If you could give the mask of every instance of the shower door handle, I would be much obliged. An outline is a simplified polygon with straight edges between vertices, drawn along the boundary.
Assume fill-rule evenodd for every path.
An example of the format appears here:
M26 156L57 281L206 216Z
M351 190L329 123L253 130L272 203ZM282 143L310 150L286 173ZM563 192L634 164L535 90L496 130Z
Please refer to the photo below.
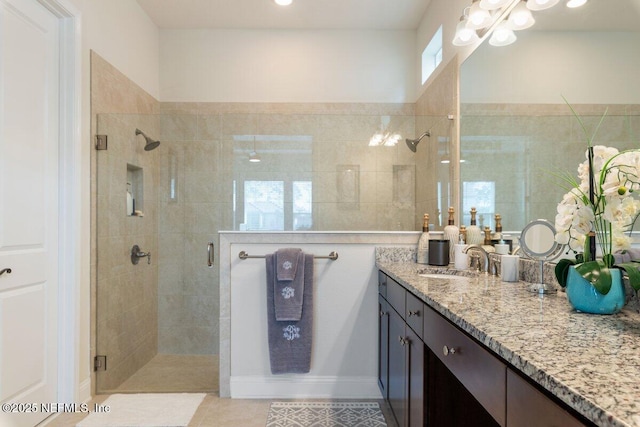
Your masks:
M207 246L207 264L209 268L212 268L214 264L214 244L213 242L209 242Z

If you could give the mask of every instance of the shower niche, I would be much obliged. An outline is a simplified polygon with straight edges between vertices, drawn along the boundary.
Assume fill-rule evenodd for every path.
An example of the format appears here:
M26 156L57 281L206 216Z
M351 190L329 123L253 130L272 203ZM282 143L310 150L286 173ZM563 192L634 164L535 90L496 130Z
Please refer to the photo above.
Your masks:
M127 216L135 216L142 217L144 214L144 181L143 168L138 166L127 163L126 175L126 181L127 185L126 192L126 207L125 211Z

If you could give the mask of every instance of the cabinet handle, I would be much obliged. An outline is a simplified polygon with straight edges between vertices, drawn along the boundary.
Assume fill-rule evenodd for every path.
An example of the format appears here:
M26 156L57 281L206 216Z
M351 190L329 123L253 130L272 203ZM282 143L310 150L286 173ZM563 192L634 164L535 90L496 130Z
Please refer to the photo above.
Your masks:
M8 274L12 273L12 269L10 268L5 268L1 270L0 271L0 276L6 273Z
M382 317L388 314L388 312L385 312L381 310L379 313L380 317Z
M444 346L443 347L443 352L444 356L448 356L450 354L452 355L456 353L456 352L455 348L451 347L449 347L446 345Z
M402 346L406 345L408 342L405 337L399 336L399 341Z
M420 311L418 310L414 311L409 311L408 315L411 316L418 316L420 315Z

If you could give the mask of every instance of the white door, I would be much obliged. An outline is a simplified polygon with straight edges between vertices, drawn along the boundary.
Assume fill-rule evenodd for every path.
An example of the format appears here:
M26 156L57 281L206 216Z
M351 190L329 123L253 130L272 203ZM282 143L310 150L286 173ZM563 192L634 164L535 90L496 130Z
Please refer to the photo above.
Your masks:
M58 380L57 376L58 202L59 95L58 26L56 17L35 0L0 0L0 270L11 268L0 276L0 400L3 404L0 419L0 426L33 426L50 414L42 413L39 404L56 402Z

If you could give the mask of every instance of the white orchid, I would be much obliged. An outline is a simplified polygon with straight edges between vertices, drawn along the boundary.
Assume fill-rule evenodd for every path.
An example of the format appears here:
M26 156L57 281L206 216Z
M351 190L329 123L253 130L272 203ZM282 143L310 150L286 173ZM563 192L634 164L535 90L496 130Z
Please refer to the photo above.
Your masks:
M640 289L640 273L636 264L628 263L616 264L613 253L630 248L631 240L629 233L640 213L640 201L636 200L635 194L640 193L640 148L621 152L617 148L591 144L606 114L602 117L593 134L589 136L582 120L572 107L567 103L578 120L587 138L586 160L578 165L578 180L569 175L563 176L570 188L558 205L555 221L557 242L566 245L577 254L575 262L567 259L560 260L556 267L556 277L562 286L566 285L568 266L575 265L579 273L592 284L599 293L607 294L611 286L611 276L609 268L614 267L625 270L629 278L629 282L636 290ZM596 259L593 244L594 239L599 243L602 259Z

